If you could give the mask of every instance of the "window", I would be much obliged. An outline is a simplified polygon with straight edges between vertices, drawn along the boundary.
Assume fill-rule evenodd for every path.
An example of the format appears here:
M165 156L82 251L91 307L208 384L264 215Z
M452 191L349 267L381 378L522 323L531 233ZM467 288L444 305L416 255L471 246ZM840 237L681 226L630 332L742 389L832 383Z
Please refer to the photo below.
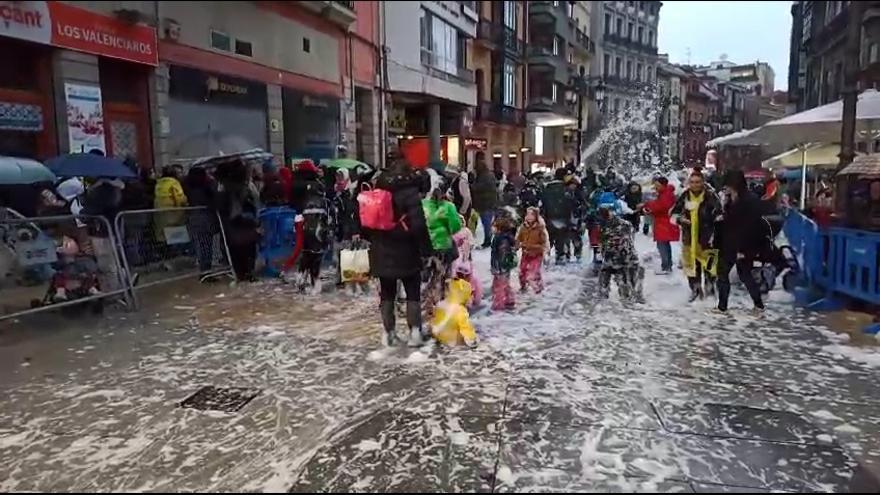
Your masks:
M503 73L503 104L507 106L514 106L515 102L515 94L516 90L515 85L515 65L510 61L505 59Z
M641 43L645 43L644 36L644 28L641 26L639 26L637 32L638 37L637 40Z
M238 39L235 39L235 53L239 55L247 56L248 57L252 57L253 55L252 43Z
M603 58L603 75L606 76L610 75L611 64L610 55L604 53Z
M635 31L635 27L633 22L629 22L628 25L628 31L627 35L629 39L633 39L633 38Z
M554 0L553 3L553 7L559 7L559 2L558 0Z
M572 2L566 2L566 4L567 16L570 18L574 18L574 3Z
M622 58L620 57L616 57L615 64L615 75L619 77L623 77Z
M310 39L305 37L303 37L302 42L302 48L303 52L308 53L310 53Z
M574 64L574 46L570 44L568 46L567 55L568 63L570 64Z
M455 27L432 15L423 9L421 14L420 25L420 42L423 53L422 61L428 65L451 74L456 74L459 68L466 66L466 43L464 38L460 36Z
M653 81L653 71L652 67L648 66L646 68L646 79L648 83L652 83Z
M626 78L628 79L632 79L633 77L633 66L632 61L627 61L626 64Z
M653 30L649 30L648 38L647 42L649 46L653 47L654 45L654 34Z
M559 55L560 49L560 39L562 39L558 36L554 36L553 40L553 44L552 51L553 55Z
M621 18L617 18L619 19L616 19L616 31L615 31L618 36L622 36L624 34L623 31L623 21Z
M555 104L558 100L558 84L555 82L553 82L551 88L552 88L552 92L551 99Z
M504 25L509 28L515 31L517 27L517 13L516 6L515 2L511 1L503 1L503 9Z
M217 31L211 30L211 44L212 48L219 50L230 52L232 51L232 47L231 40L230 36L224 33Z
M613 26L612 23L612 18L610 14L605 14L604 19L604 32L606 35L610 35Z
M635 77L636 81L641 81L641 76L643 68L641 63L638 63L637 65Z

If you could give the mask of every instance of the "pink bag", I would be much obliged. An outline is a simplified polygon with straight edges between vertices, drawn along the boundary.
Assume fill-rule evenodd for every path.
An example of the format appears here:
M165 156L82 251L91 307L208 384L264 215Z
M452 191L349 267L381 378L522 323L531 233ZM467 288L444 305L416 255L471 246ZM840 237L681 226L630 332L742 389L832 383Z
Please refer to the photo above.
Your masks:
M359 205L359 215L362 228L384 231L389 231L394 229L397 223L394 218L393 202L391 192L381 189L375 189L361 192L357 198Z

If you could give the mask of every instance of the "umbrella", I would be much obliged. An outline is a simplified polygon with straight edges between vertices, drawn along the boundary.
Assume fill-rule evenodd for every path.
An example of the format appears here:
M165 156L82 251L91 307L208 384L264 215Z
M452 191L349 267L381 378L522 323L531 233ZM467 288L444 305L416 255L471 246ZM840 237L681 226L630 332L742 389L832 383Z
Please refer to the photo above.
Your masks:
M172 156L175 161L187 161L201 157L227 156L250 151L258 148L256 144L244 137L237 135L223 133L209 128L207 131L189 136L180 141L178 145L173 148Z
M228 154L221 154L213 156L198 158L192 162L192 166L215 167L222 163L227 163L235 161L241 161L246 163L255 162L261 163L266 160L274 158L272 154L267 152L260 148L254 148L244 151Z
M371 169L371 166L363 162L354 159L342 158L335 159L322 159L320 163L322 167L344 169L351 170L359 168Z
M59 156L48 161L47 165L55 174L61 177L122 178L137 178L136 172L118 159L89 153L73 153Z
M5 185L12 185L31 184L45 182L55 183L56 178L52 171L39 162L30 159L4 156L0 156L0 184Z
M865 155L856 157L853 162L837 174L839 175L855 175L864 178L876 178L880 177L880 153Z
M793 148L770 158L762 162L762 168L768 169L787 168L800 168L804 166L811 167L836 166L839 160L840 145L831 143L813 143L807 146Z

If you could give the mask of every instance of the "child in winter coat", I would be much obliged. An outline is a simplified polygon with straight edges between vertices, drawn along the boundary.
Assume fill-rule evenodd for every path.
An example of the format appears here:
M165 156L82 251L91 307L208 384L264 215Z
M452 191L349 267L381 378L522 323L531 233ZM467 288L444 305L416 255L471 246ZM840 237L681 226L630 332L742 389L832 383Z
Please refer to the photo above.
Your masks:
M633 225L614 213L615 208L614 204L601 204L599 210L599 220L601 227L601 251L602 261L599 273L600 297L607 298L610 292L610 286L612 278L616 281L621 300L631 300L639 303L644 302L642 291L642 284L644 277L644 270L640 265L633 238Z
M519 275L521 291L525 292L530 284L536 293L541 293L543 289L542 275L541 271L544 254L549 249L549 243L545 225L537 207L529 207L526 211L524 222L518 231L516 240L522 249L522 255Z
M473 307L481 305L482 295L482 288L473 268L472 259L472 252L474 245L474 236L470 229L467 227L463 216L459 215L461 221L463 226L457 233L453 235L453 240L458 251L458 258L453 262L452 269L453 278L467 280L471 285L473 294L472 299L468 301L468 307Z
M456 345L463 343L469 347L474 347L477 342L475 331L469 319L469 314L465 306L472 296L472 288L470 283L463 279L450 280L446 298L439 303L435 309L435 315L432 321L432 333L439 342L446 345Z
M491 246L491 269L493 276L493 283L492 287L493 297L492 310L512 309L515 307L515 299L513 291L510 285L510 273L516 266L516 242L515 235L516 229L512 219L505 215L496 217L492 225L493 236Z

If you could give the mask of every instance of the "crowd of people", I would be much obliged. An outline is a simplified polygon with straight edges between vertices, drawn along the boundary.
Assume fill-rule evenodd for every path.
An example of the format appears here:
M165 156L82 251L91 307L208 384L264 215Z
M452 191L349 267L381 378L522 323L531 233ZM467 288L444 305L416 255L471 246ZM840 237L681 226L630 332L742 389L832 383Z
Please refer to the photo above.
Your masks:
M71 211L113 219L120 210L158 209L148 224L129 226L124 235L132 264L149 261L139 248L147 236L161 242L168 226L187 224L200 271L208 271L215 256L213 239L223 227L227 237L230 261L238 280L254 280L261 229L259 214L262 207L289 206L302 216L302 249L295 271L302 290L321 292L321 270L335 257L337 285L344 286L339 252L354 247L368 247L370 275L378 280L384 344L395 344L398 311L406 317L408 345L419 346L433 335L475 346L477 339L467 319L467 309L482 305L484 288L472 261L473 249L490 249L491 310L502 311L517 307L510 275L517 269L520 290L542 293L544 265L580 262L589 252L601 297L609 297L612 281L617 285L622 301L645 302L642 286L645 270L635 246L636 235L651 235L656 243L660 261L657 274L670 275L674 270L672 243L681 242L680 266L690 285L690 301L717 296L717 311L727 312L730 289L729 273L735 266L758 311L765 307L751 265L768 251L766 232L757 228L767 207L750 191L743 172L731 171L721 180L698 169L691 170L680 194L667 177L655 176L648 191L635 181L628 183L610 169L602 173L567 166L552 172L510 177L489 168L483 153L477 153L473 172L413 168L400 154L391 153L382 169L326 169L306 159L289 168L276 166L270 161L258 166L233 159L214 168L169 166L156 179L149 170L140 170L136 181L70 179L35 192L26 208L35 216ZM207 206L184 219L179 207Z

